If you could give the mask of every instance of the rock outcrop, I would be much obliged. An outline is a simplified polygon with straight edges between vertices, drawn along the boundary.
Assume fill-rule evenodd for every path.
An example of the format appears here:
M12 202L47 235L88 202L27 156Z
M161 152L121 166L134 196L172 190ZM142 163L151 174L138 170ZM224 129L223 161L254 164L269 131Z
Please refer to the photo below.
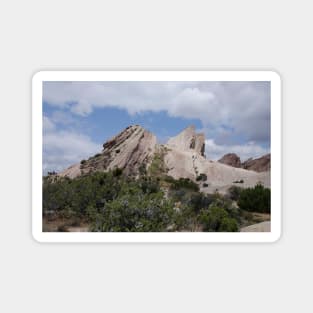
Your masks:
M244 227L240 229L240 232L270 232L271 230L271 222L269 221L265 221L260 223L259 223Z
M139 167L143 164L148 164L153 157L157 142L156 137L150 132L138 125L130 126L103 144L103 148L102 152L95 155L87 160L83 160L78 164L72 166L59 174L61 176L66 176L73 178L80 175L97 171L107 171L111 169L118 168L123 169L125 174L136 175L139 171Z
M259 158L253 159L251 158L246 161L242 163L242 168L249 170L252 170L258 172L262 172L269 171L271 167L271 157L270 153Z
M229 154L225 154L222 158L217 161L219 162L233 167L240 168L241 168L242 164L241 163L240 157L234 153L227 153Z
M195 127L192 125L185 129L180 133L176 136L169 139L167 143L168 146L183 151L190 151L188 150L194 151L199 154L203 156L204 156L205 148L205 137L203 133L196 133L195 131Z
M257 172L265 172L270 170L271 166L271 158L270 154L265 155L259 158L254 159L252 158L249 159L244 162L241 162L240 157L233 153L230 153L225 155L217 162L222 163L233 167L240 168Z
M148 175L158 163L158 170L156 175L169 175L177 179L182 178L188 178L198 183L202 192L212 193L217 190L222 193L226 193L230 186L240 183L240 187L244 188L253 186L260 182L266 187L270 187L270 171L258 173L253 170L249 170L235 167L206 159L204 155L205 147L205 139L204 134L196 134L194 126L188 127L175 137L171 138L166 145L157 144L157 138L150 132L138 125L128 127L120 133L104 143L102 152L95 155L72 166L57 175L62 176L67 176L71 178L98 171L108 171L117 168L122 169L125 174L137 177L141 173L141 168L146 168ZM251 168L256 168L256 164L250 161L245 165ZM196 179L200 174L207 179L200 182ZM238 165L237 159L233 157L231 164ZM154 164L153 168L149 170L150 164Z

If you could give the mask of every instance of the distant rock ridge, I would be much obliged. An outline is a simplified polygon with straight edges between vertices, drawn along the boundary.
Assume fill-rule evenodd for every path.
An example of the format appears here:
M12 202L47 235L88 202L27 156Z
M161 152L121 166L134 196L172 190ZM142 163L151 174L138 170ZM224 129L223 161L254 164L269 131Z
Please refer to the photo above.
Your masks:
M240 168L242 167L241 161L239 156L234 153L229 153L227 154L226 154L220 159L217 161L219 162L233 167Z
M233 167L246 169L247 170L252 170L258 172L262 172L269 171L271 167L271 155L267 154L256 159L250 158L244 162L241 162L240 157L234 153L227 153L229 154L225 154L222 158L217 161L220 163L222 163Z
M253 159L251 158L242 163L242 168L249 170L253 170L257 172L261 172L268 171L271 169L271 154L267 154L258 158Z

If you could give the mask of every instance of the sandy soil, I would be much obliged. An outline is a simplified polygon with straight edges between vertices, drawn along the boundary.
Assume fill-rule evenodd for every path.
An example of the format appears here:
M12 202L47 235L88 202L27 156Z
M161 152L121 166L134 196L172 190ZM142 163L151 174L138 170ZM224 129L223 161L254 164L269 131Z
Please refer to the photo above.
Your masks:
M89 227L86 223L82 223L76 226L77 225L73 226L71 224L72 220L61 219L59 218L51 220L44 218L43 221L43 231L46 232L87 232L89 231Z
M241 228L240 231L243 232L270 232L271 230L271 222L269 221L265 221L260 223L251 225L246 227Z

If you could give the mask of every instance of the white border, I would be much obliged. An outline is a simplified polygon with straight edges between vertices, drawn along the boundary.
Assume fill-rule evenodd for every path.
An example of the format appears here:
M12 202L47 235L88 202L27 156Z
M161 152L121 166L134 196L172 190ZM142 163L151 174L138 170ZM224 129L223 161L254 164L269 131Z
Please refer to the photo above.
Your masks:
M279 240L281 233L281 82L280 77L275 71L41 71L34 75L32 81L32 204L32 234L36 241L43 242L165 242L169 243L178 242L188 243L193 242L273 242ZM42 85L43 81L271 81L271 87L271 211L271 232L255 232L221 233L206 232L196 233L189 232L185 233L108 233L76 232L58 233L42 232Z

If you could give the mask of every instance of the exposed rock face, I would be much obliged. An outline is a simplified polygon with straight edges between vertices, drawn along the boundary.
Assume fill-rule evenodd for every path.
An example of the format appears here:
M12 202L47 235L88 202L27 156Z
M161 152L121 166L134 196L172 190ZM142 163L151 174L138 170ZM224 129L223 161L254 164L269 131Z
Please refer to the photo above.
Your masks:
M268 154L256 159L253 159L251 158L246 161L242 163L242 168L259 172L269 171L271 167L271 156L272 155Z
M259 172L265 172L270 170L271 157L270 154L265 155L259 158L253 159L251 158L244 162L241 162L240 158L235 154L234 153L230 153L225 155L217 162L222 163L233 167L240 168L245 168L243 169Z
M206 193L214 193L216 190L221 193L226 193L229 188L234 185L245 188L254 186L260 182L266 187L270 187L270 171L259 173L245 169L232 167L218 162L205 159L204 157L192 151L183 151L172 148L170 148L164 158L166 166L169 170L167 174L177 179L181 177L188 178L196 182L197 175L204 174L208 177L205 183L208 184L205 188L201 182L200 190ZM239 180L243 182L238 185Z
M241 161L239 156L234 153L229 153L225 155L220 159L219 158L218 162L234 167L239 168L241 167Z
M128 127L120 133L104 143L102 152L90 158L72 166L57 175L62 176L67 176L71 178L98 171L106 171L116 168L121 168L125 174L138 176L143 165L147 170L155 158L164 163L161 172L176 178L189 178L197 183L196 178L202 174L206 174L205 188L202 181L200 185L201 192L212 193L217 190L222 193L226 193L229 187L240 182L240 187L251 187L262 181L265 187L270 187L270 171L258 173L253 170L248 170L227 165L209 160L204 157L205 143L205 139L204 134L196 134L194 126L188 127L178 135L170 139L166 145L159 145L155 136L151 133L140 126L135 125ZM249 160L245 163L248 168L260 169L259 162L253 164L253 160ZM227 162L238 166L238 159L235 155L227 159L232 161Z
M233 163L239 168L233 167L206 159L204 155L205 146L204 148L205 138L203 134L196 134L194 126L190 126L175 137L171 138L165 146L168 148L167 152L164 156L164 161L168 172L167 174L177 179L183 177L196 181L196 179L200 174L204 174L207 176L206 187L201 186L201 190L208 193L214 192L217 190L222 193L225 193L229 187L237 183L234 182L243 181L240 184L241 187L251 187L255 185L259 182L263 183L265 187L270 187L270 173L257 173L240 168L241 166L240 158L234 154L231 158Z
M72 166L58 175L63 176L67 176L71 178L76 177L82 174L91 173L97 171L107 171L117 167L123 169L124 173L137 175L140 165L144 164L148 164L151 160L155 150L157 141L155 136L151 133L138 125L128 127L120 133L104 143L102 152L76 165Z
M192 125L183 130L183 131L176 136L169 139L167 143L168 146L183 151L193 150L197 153L203 156L204 156L205 144L205 137L203 133L198 133L198 135L195 131L195 127Z

